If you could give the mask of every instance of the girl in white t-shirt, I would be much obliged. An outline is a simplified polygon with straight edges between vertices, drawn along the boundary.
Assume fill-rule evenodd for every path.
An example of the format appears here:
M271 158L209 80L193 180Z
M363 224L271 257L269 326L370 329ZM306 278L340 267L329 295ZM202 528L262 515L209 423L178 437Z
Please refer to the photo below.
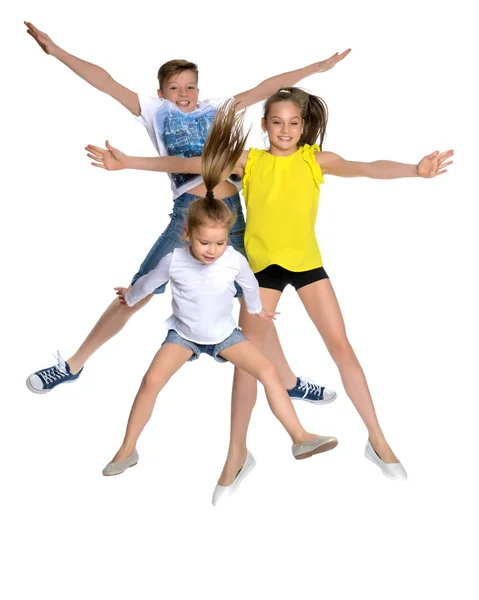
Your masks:
M334 448L337 444L336 437L311 435L301 425L276 368L256 346L246 338L236 326L232 313L236 281L243 290L248 312L260 319L272 321L277 313L265 311L262 307L258 283L244 256L228 245L228 235L236 217L223 201L214 198L212 190L232 172L243 151L246 139L242 125L243 118L226 106L219 109L219 115L206 142L202 159L202 174L207 191L206 196L196 199L189 207L185 235L189 244L175 250L160 261L157 267L139 279L131 288L116 288L120 301L131 306L142 300L157 287L169 280L171 284L173 313L167 321L168 334L144 377L131 411L123 443L111 462L103 470L103 475L118 475L138 462L136 447L139 436L150 417L158 394L170 378L185 362L197 359L201 353L209 354L220 362L228 361L250 374L263 384L270 407L293 441L293 454L296 459L302 459ZM241 481L255 465L253 457L248 453L246 461L235 480L235 486L217 486L213 499L214 504L234 492ZM218 146L219 132L228 120L232 132L228 146Z

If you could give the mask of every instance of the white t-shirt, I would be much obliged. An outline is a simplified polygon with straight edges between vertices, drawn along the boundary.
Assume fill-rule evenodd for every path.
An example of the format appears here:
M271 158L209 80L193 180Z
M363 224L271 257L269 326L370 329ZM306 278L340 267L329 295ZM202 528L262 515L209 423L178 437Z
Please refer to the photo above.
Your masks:
M185 113L173 103L167 100L148 96L139 95L141 114L136 119L144 125L158 153L162 156L196 157L201 155L208 132L215 118L216 109L228 98L208 100L204 102L198 102L197 107L193 112ZM175 199L203 182L199 174L169 173L173 192ZM234 179L231 182L241 189L241 182Z
M151 293L156 288L170 280L171 284L173 313L166 322L168 329L173 329L186 339L201 344L217 344L226 339L237 326L232 314L233 300L236 293L235 280L241 286L249 314L259 314L262 309L258 283L244 256L229 246L221 257L211 264L203 264L191 255L190 246L177 248L161 260L156 268L137 280L124 297L128 305L132 306Z

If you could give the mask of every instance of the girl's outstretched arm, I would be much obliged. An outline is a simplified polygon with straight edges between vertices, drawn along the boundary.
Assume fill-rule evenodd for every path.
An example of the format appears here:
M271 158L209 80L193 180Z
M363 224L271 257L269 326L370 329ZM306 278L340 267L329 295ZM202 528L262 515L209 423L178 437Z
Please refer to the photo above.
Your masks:
M112 171L127 169L133 169L172 173L178 173L201 174L201 157L196 157L188 158L164 156L166 157L133 157L125 154L112 146L106 141L106 148L102 148L92 145L86 147L88 157L94 160L91 164L96 167Z
M178 173L201 174L201 167L202 161L201 157L196 157L188 158L168 156L162 157L134 157L126 155L118 149L112 146L106 140L106 148L89 145L85 148L87 151L87 156L93 160L92 165L96 167L112 171L127 169L133 169L172 173ZM244 150L233 172L243 177L245 163L246 164L248 152Z
M244 92L235 95L235 101L238 109L240 110L259 102L265 100L275 93L281 88L291 87L303 79L317 73L321 73L331 69L351 52L350 48L340 54L337 52L329 58L302 68L271 77L263 81L255 87Z
M371 162L365 162L349 161L332 152L320 152L316 153L316 161L320 166L323 174L329 174L344 177L367 177L375 179L392 179L410 177L416 177L431 178L444 173L447 171L447 166L451 165L453 161L448 159L452 157L454 153L453 149L442 153L436 151L426 156L417 164L408 164L391 161L382 160Z

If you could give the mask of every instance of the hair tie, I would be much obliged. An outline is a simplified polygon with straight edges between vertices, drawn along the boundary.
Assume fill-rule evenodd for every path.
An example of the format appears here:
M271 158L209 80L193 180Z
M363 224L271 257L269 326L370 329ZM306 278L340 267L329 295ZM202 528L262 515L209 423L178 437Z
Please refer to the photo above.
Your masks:
M209 199L214 199L214 193L211 191L207 191L205 195L206 198Z

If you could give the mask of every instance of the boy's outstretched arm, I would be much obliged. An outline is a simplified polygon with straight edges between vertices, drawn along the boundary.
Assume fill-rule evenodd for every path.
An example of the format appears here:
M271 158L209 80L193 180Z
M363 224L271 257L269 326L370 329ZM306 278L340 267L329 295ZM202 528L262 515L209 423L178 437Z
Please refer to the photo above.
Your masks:
M100 67L69 54L53 42L47 34L39 30L31 23L24 21L27 28L27 33L32 36L45 53L55 57L83 79L97 89L111 96L119 102L135 115L139 116L141 112L138 96L137 94L115 81L107 71Z
M319 62L314 63L306 67L278 75L265 80L256 87L244 92L235 95L235 100L240 110L258 102L265 100L277 92L280 88L293 86L301 80L311 75L329 70L346 57L352 51L349 49L340 54L336 53L327 59Z
M349 161L332 152L320 152L316 153L316 161L320 166L323 174L329 174L344 177L366 177L376 179L393 179L411 177L431 178L447 172L447 167L453 163L450 159L454 154L453 149L442 153L436 151L422 158L420 162L416 164L409 164L383 160L371 162L365 162Z

